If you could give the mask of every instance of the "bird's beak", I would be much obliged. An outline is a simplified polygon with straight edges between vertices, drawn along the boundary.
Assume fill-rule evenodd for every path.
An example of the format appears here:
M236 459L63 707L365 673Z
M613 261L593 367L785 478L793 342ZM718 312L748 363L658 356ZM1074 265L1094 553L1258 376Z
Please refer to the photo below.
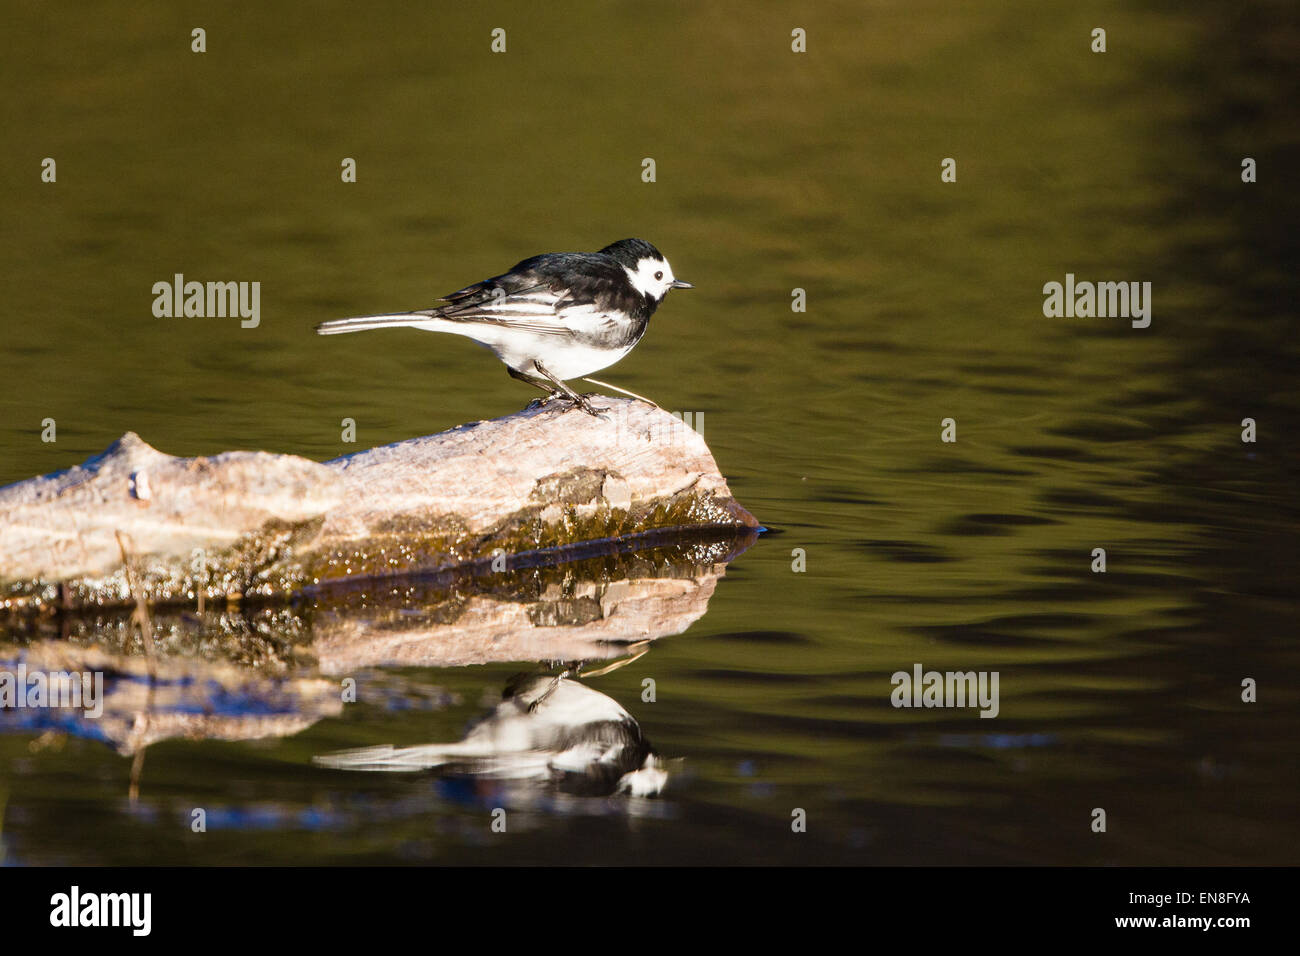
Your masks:
M675 278L671 284L670 288L690 289L695 287L690 283Z

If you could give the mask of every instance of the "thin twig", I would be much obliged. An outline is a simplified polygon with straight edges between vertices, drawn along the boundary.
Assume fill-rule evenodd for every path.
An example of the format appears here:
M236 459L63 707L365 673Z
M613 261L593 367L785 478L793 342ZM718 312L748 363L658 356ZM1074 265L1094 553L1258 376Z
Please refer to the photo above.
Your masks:
M599 677L626 666L634 662L649 652L649 641L642 641L629 646L631 656L615 662L595 671L584 672L580 675L584 679Z
M582 380L596 385L602 387L610 389L646 403L657 409L661 407L651 400L638 394L614 385L584 376Z

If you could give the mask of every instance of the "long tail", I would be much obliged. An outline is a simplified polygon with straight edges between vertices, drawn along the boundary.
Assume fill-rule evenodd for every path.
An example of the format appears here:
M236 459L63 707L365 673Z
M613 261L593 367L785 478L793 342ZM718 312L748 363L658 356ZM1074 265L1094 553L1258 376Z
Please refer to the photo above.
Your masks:
M330 768L363 771L385 771L412 772L440 766L465 756L467 751L455 744L442 745L425 745L402 748L396 748L390 745L382 745L313 756L313 763Z
M315 330L318 334L327 335L337 334L381 328L400 327L426 325L437 316L428 311L366 316L327 321L317 325Z

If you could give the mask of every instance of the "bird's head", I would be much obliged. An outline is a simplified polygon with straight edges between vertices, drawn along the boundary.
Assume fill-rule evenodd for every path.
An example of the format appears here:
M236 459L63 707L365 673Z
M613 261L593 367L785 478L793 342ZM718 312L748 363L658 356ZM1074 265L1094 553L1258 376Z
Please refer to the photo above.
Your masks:
M620 262L633 286L641 293L657 302L662 300L671 288L694 288L691 284L676 278L669 263L653 245L644 240L632 238L618 241L599 251Z

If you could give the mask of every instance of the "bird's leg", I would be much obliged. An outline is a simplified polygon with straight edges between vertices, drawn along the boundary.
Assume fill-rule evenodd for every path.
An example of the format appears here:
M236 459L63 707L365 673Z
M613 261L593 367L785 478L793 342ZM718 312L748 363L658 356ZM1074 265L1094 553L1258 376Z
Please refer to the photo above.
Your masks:
M527 708L528 712L534 712L548 697L552 695L565 678L569 676L573 671L566 667L551 681L546 690L532 701Z
M555 662L562 668L544 691L528 705L528 711L533 712L548 698L552 695L561 683L567 678L579 679L599 677L626 666L638 660L649 651L648 641L641 641L630 645L627 649L629 656L599 669L584 674L583 670L587 662L583 660L568 662Z
M536 400L534 404L544 405L552 399L562 394L549 382L544 379L522 372L507 366L508 373L515 378L547 392L547 395L543 398Z
M605 417L599 412L582 396L575 392L562 381L552 374L539 362L534 360L533 365L535 369L578 407L594 417Z

